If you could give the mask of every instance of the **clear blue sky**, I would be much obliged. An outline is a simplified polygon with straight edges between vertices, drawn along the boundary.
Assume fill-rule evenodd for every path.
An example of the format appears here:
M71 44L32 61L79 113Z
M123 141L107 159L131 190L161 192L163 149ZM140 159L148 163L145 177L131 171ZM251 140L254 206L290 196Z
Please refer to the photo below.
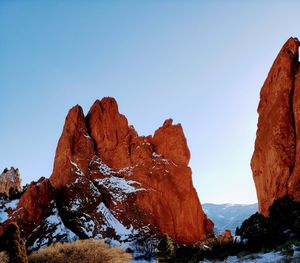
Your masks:
M1 100L0 117L0 169L11 166L19 167L25 183L51 174L56 146L69 108L80 103L86 112L95 100L109 95L117 99L121 111L142 135L152 134L168 117L183 125L192 156L190 164L193 171L193 181L202 202L216 202L249 203L256 202L256 195L250 167L250 159L253 151L257 120L257 108L260 89L273 61L282 45L290 36L300 36L299 1L108 1L34 1L0 0L0 96Z

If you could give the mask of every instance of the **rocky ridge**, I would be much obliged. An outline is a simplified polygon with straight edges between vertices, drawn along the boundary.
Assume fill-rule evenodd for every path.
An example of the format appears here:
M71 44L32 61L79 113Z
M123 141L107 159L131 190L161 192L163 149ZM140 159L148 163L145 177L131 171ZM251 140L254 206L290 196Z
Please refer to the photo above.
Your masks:
M9 211L9 219L4 222L15 221L19 224L28 249L33 250L57 241L67 241L82 238L102 238L114 244L121 245L138 250L142 247L151 250L157 239L165 232L179 243L191 244L204 239L212 233L213 224L204 213L197 195L192 183L192 172L188 166L190 155L182 128L180 124L174 125L171 119L167 120L152 136L139 136L133 126L128 125L126 117L119 113L118 106L114 98L105 98L95 102L86 116L79 104L72 108L67 115L63 131L58 143L54 163L53 172L49 179L42 178L37 182L31 183L19 201L16 208Z

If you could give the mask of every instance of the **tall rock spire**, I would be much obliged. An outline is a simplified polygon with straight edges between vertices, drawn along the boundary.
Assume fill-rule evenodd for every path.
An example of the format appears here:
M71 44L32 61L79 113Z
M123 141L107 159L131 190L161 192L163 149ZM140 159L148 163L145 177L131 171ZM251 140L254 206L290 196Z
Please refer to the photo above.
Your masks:
M261 90L258 110L259 118L254 151L251 162L252 171L257 193L259 207L262 214L267 216L269 207L277 199L287 194L293 197L300 199L299 193L300 137L299 133L300 123L300 102L299 80L297 76L299 69L298 55L299 42L297 38L290 38L283 46L273 64Z
M56 188L60 188L70 182L74 180L78 175L88 173L88 161L92 159L92 158L95 153L94 148L94 144L92 138L89 136L82 108L79 105L75 105L69 112L66 118L65 123L62 134L59 140L57 147L55 156L53 172L50 178L52 185Z

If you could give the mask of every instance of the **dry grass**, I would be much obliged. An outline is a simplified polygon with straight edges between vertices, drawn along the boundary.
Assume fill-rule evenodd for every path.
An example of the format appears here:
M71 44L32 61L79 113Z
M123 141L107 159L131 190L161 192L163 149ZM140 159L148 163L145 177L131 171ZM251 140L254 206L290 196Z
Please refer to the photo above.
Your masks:
M8 263L9 261L9 260L8 256L6 252L0 252L0 262L3 263Z
M86 239L88 240L81 240L75 241L71 243L57 243L45 248L39 250L32 253L29 257L29 263L65 263L69 262L84 263L122 263L129 262L132 258L132 256L124 251L123 249L115 247L109 247L104 241L100 240Z

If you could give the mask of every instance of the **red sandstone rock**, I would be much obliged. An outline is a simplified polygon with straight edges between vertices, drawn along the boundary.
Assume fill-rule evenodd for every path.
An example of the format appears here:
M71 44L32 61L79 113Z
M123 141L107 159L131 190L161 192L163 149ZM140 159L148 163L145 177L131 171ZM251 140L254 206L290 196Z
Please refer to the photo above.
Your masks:
M190 153L187 144L185 136L184 136L182 128L180 124L172 125L173 119L169 119L164 122L163 126L156 131L153 138L153 144L157 153L161 154L164 157L173 161L177 164L179 164L187 166L189 162L190 158Z
M116 102L113 98L105 98L100 101L98 99L91 108L87 116L87 121L90 131L91 137L95 140L97 155L100 156L111 168L119 168L129 166L131 163L129 150L131 138L137 136L136 131L128 126L128 122L125 116L120 114L118 110L118 106Z
M260 212L267 217L269 208L275 200L287 194L295 198L300 202L299 179L299 164L300 138L298 133L300 126L300 103L299 78L296 76L299 70L298 54L299 42L297 38L290 38L284 45L275 60L260 93L260 101L258 109L259 117L255 148L251 162L254 181L256 186Z
M9 192L10 188L12 188L22 191L21 183L21 179L20 175L19 170L14 168L14 167L9 168L11 169L5 169L1 175L0 173L0 193L4 193L9 196Z
M113 240L117 242L141 242L142 238L144 246L166 233L179 243L192 244L209 236L213 230L213 224L204 213L192 182L192 172L188 165L190 155L181 125L173 125L171 120L167 120L162 127L157 130L153 136L139 136L132 126L128 126L127 118L119 113L116 101L112 97L96 101L85 118L81 106L76 106L69 111L62 134L59 140L56 152L53 172L49 180L45 179L38 183L32 184L21 198L16 213L11 215L11 219L21 223L27 247L31 250L53 242L79 238L101 238Z
M172 125L172 120L167 120L161 128L156 131L153 137L138 136L133 127L128 125L127 119L119 113L116 101L112 98L105 98L100 101L98 99L91 108L86 118L86 124L81 124L82 129L88 133L94 143L88 147L81 147L79 152L73 151L74 155L82 154L81 163L75 162L86 177L92 179L94 184L101 193L102 202L123 224L130 223L134 226L151 224L157 233L167 233L176 240L182 243L193 243L203 239L212 232L213 226L212 222L206 218L192 183L191 170L188 166L190 155L181 125ZM50 179L56 189L55 181L61 181L60 187L67 182L59 179L63 176L70 177L70 169L56 161L70 159L67 148L75 148L72 142L65 143L63 138L69 138L74 131L77 135L77 129L65 129L70 126L68 117L58 147L54 168L60 171L60 175L54 171ZM118 192L118 187L105 187L96 180L115 180L116 177L126 181L134 181L138 189L144 189L131 194L120 202L114 199L112 191ZM73 202L72 194L68 194L63 197L67 202L64 207ZM109 172L103 172L103 167L109 168ZM83 123L83 117L81 112L80 123ZM74 181L77 176L73 176L70 182ZM137 222L133 223L138 218L144 217ZM102 221L96 213L96 219ZM81 167L88 167L84 172ZM94 209L92 204L89 213ZM97 200L90 203L96 205ZM73 143L78 145L78 140ZM94 158L91 153L95 153Z
M22 212L25 214L26 222L30 221L35 223L39 223L43 219L45 212L48 208L50 206L50 202L54 199L54 192L49 180L50 179L41 178L38 182L34 182L30 184L25 192L21 197L19 202L17 208L22 208Z
M233 236L232 238L231 231L228 229L227 228L224 232L222 238L221 236L222 243L229 243L233 241Z
M71 109L67 115L63 131L57 146L54 164L53 172L50 178L52 185L56 188L60 188L76 179L79 175L79 170L86 174L88 173L88 161L93 157L94 153L94 146L92 138L89 136L82 108L78 105L77 105Z

